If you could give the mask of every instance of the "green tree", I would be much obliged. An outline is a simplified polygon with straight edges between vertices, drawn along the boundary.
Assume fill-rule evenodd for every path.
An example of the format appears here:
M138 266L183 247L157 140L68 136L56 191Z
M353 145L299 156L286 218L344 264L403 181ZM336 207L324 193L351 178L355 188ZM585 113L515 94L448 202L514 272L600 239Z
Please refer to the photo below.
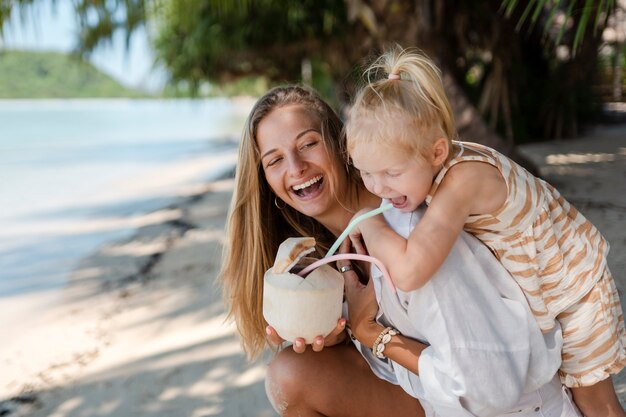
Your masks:
M469 2L456 0L316 0L74 0L82 28L78 46L84 54L110 39L115 30L123 30L129 38L137 27L148 25L159 59L169 69L173 83L185 83L194 92L205 82L219 83L246 76L263 75L273 82L309 81L324 94L339 103L346 102L354 89L358 63L390 42L419 47L435 58L444 71L445 84L452 100L462 136L485 143L505 151L511 151L514 139L576 135L579 120L594 112L598 104L590 90L600 32L614 1L568 0L533 0L520 7L517 0L485 0ZM5 19L15 5L31 4L36 0L14 0L0 17ZM556 55L568 47L567 56ZM506 140L502 140L496 131L502 132Z

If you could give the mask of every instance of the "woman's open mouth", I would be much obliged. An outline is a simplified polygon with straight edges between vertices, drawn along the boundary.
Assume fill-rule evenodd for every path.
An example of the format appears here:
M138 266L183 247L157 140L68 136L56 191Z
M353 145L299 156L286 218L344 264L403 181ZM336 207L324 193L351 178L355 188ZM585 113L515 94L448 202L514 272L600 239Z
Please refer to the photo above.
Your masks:
M292 191L300 198L308 199L316 196L319 192L322 186L324 178L321 174L303 183L298 185L292 186Z

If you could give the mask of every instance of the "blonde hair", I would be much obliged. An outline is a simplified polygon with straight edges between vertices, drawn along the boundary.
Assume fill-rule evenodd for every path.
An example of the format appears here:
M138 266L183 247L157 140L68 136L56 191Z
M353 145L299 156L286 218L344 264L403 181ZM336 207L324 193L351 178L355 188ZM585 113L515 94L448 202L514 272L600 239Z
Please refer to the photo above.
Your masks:
M357 94L350 110L348 120L346 124L348 151L352 152L358 144L379 143L400 147L410 152L423 156L427 145L441 137L447 138L449 146L457 135L453 113L444 89L440 71L433 61L423 53L415 49L406 49L396 46L388 50L366 69L364 73L367 83Z
M335 112L313 91L299 86L275 87L258 100L249 114L240 142L234 189L227 225L228 242L224 249L220 280L229 317L234 318L241 337L242 344L249 358L256 358L266 345L265 323L262 312L263 275L272 265L280 243L290 236L315 236L320 256L327 251L335 238L327 229L314 219L304 215L289 206L280 209L275 206L275 196L265 178L256 139L258 124L275 109L292 105L300 105L319 123L322 139L328 154L342 165L347 155L343 124ZM352 210L356 208L361 181L358 172L352 167L345 165L346 173L332 176L336 183L340 177L349 180L348 192L340 198L338 194L339 184L330 184L339 203Z

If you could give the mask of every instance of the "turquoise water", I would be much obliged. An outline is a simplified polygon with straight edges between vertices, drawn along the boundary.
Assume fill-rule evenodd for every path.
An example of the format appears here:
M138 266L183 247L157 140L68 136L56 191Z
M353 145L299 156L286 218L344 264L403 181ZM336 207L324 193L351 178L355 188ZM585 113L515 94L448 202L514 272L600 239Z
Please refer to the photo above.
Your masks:
M182 186L191 182L203 182L225 170L224 164L209 162L205 168L181 175L186 163L213 156L218 162L223 154L233 154L249 105L224 99L198 100L114 100L0 100L0 296L55 287L64 284L68 273L78 260L108 240L121 237L132 232L128 227L85 227L90 221L124 217L156 209L166 204L177 181ZM160 192L159 180L169 185L169 192Z

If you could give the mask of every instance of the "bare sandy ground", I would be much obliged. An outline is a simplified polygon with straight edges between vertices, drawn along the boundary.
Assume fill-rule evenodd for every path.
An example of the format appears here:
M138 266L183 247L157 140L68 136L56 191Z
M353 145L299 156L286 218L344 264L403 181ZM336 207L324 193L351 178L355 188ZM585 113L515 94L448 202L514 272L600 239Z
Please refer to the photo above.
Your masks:
M0 347L0 400L0 415L27 416L267 416L274 415L264 392L264 360L249 364L245 359L233 326L225 322L224 310L215 280L220 265L221 245L225 238L224 224L232 189L232 179L211 183L194 197L187 197L182 204L148 214L153 217L161 216L164 222L141 227L132 239L103 246L98 252L83 260L73 275L71 285L60 293L26 296L13 302L6 334L12 334ZM28 324L16 319L28 309L36 309L38 313Z
M219 265L225 218L232 191L232 180L227 179L209 184L180 203L146 215L150 217L130 240L108 244L81 262L72 276L71 285L61 291L34 293L2 301L2 340L0 347L0 416L53 416L57 417L110 416L239 416L263 417L275 415L266 399L263 382L267 357L253 363L245 361L233 326L225 321L224 310L215 280ZM597 129L580 139L524 146L521 150L541 167L543 175L599 227L612 245L609 261L622 295L626 289L626 126ZM614 378L620 398L626 405L626 371Z

